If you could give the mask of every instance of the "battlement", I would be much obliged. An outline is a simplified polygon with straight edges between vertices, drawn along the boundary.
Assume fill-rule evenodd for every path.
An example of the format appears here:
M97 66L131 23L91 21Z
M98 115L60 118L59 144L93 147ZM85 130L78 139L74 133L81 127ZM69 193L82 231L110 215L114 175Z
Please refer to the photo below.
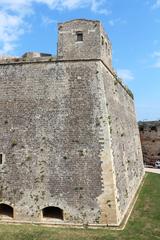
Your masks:
M19 64L31 63L46 62L53 62L57 60L57 58L52 56L51 57L47 56L49 57L31 57L33 58L29 57L31 58L27 57L16 57L10 58L0 59L0 65Z

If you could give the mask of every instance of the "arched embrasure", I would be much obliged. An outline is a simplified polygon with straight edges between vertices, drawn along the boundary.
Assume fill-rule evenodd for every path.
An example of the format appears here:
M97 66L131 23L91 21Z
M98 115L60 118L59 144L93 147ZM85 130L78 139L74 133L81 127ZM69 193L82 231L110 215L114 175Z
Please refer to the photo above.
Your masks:
M6 204L1 203L0 206L0 217L5 218L13 218L13 208L10 206Z
M47 207L42 210L43 218L54 219L59 219L63 220L63 210L57 207L50 206L48 207Z

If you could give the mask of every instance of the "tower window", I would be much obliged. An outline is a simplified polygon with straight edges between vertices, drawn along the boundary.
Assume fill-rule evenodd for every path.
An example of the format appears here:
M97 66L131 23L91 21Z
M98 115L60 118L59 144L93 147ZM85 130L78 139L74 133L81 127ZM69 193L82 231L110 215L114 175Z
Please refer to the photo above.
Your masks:
M107 42L105 42L106 50L107 51L108 50L108 46Z
M104 37L102 35L101 38L102 45L104 45Z
M0 154L0 166L3 162L3 154Z
M76 33L77 39L77 41L83 41L83 33L82 32L78 32Z

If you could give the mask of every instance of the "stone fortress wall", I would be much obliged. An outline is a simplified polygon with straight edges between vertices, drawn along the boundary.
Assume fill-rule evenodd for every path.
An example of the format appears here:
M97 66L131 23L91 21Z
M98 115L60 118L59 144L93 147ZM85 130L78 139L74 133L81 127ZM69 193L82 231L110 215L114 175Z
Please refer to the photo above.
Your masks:
M0 216L3 220L7 215L10 219L18 221L46 222L64 224L89 224L120 225L136 193L144 174L141 148L139 134L135 116L133 97L130 91L121 82L113 70L111 62L111 44L99 21L79 20L73 20L59 25L58 55L54 58L44 54L27 53L21 58L5 59L0 61L0 116L1 120L0 137L1 148L0 153Z

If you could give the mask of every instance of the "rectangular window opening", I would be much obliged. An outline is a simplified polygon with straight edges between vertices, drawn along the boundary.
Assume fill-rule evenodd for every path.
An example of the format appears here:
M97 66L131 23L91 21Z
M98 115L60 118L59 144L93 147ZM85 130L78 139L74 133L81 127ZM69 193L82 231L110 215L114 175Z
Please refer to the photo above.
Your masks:
M78 32L76 33L77 37L77 41L83 41L83 33L82 32Z
M152 131L156 131L157 133L157 127L156 126L152 126L150 130Z
M0 154L0 166L3 162L3 154Z
M104 37L102 35L101 38L102 45L104 45Z
M107 41L106 43L105 41L106 51L108 51L108 46Z

